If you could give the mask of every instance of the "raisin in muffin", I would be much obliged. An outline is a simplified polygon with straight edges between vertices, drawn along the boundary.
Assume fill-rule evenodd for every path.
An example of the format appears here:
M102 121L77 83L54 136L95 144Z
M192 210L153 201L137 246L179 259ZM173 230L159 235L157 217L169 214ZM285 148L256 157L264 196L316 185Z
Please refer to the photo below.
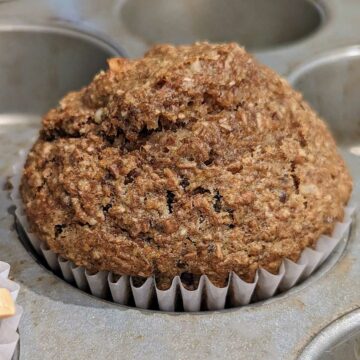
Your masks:
M146 277L156 275L160 288L166 288L173 277L180 274L208 275L215 285L222 286L232 270L246 281L251 281L260 266L275 274L284 258L296 261L305 248L313 246L321 234L330 234L336 222L341 221L352 187L351 179L332 137L324 123L309 106L285 81L271 70L255 61L244 49L235 44L196 43L190 46L163 45L152 48L143 58L135 60L116 58L109 60L109 69L98 74L88 86L63 98L58 107L44 116L40 135L27 158L21 184L21 194L32 231L56 253L92 271L105 270L115 273Z

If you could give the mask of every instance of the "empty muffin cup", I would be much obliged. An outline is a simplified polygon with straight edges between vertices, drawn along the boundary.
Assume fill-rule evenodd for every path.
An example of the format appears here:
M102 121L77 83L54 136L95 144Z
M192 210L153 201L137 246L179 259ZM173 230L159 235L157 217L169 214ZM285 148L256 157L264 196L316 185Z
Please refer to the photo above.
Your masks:
M294 87L302 93L304 97L328 124L340 147L352 148L355 147L360 147L360 108L359 96L360 86L360 46L354 46L348 48L340 49L327 53L323 54L316 58L307 62L296 69L290 74L289 81Z
M305 348L299 358L299 360L311 359L318 360L334 360L338 359L355 360L360 360L360 310L357 309L337 319L317 334Z
M69 28L47 26L13 25L9 28L0 27L0 48L2 49L0 57L0 66L2 70L0 74L0 87L7 90L0 92L0 115L9 114L41 115L57 104L59 99L68 92L80 88L89 82L98 71L106 67L106 59L120 54L119 50L106 41L80 31Z
M324 12L318 4L312 1L302 0L298 1L280 0L273 1L259 0L248 1L242 0L201 0L197 1L187 0L156 0L150 2L146 0L127 0L120 10L120 18L130 32L147 44L162 43L184 44L202 40L207 40L213 42L224 42L235 41L250 49L256 50L290 44L314 33L321 25L324 19Z

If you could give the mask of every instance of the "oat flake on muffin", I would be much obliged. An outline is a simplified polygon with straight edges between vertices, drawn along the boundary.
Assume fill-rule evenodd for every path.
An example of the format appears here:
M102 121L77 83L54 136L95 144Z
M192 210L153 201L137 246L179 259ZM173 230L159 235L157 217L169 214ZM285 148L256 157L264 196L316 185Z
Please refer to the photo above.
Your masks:
M341 221L352 187L351 179L326 126L298 93L273 71L258 63L238 45L198 43L190 46L161 45L153 48L141 59L134 60L118 58L109 60L109 70L99 73L89 86L65 96L58 107L45 115L39 138L29 153L22 178L21 191L26 213L32 229L54 252L92 271L105 270L115 273L147 277L155 274L160 288L166 288L174 276L184 273L208 275L215 285L223 286L231 270L247 281L251 281L260 266L276 274L284 257L296 261L307 246L314 246L321 234L330 234L336 222Z

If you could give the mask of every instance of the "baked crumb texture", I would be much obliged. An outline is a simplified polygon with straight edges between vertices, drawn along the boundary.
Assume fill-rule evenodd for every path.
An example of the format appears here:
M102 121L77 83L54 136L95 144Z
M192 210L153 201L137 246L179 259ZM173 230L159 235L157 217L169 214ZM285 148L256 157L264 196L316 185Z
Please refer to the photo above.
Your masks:
M109 59L109 70L99 73L90 85L63 98L57 108L51 110L44 116L40 135L28 156L22 177L21 192L26 214L34 232L56 253L91 271L106 270L114 273L145 277L155 275L160 288L167 288L175 275L207 275L216 286L223 286L231 270L247 281L252 281L259 266L276 274L284 257L296 261L305 247L313 246L321 234L330 234L335 223L342 220L344 206L347 202L352 188L351 178L326 126L298 93L291 89L287 82L265 66L259 64L237 44L196 43L190 46L161 45L153 48L140 60L117 58Z

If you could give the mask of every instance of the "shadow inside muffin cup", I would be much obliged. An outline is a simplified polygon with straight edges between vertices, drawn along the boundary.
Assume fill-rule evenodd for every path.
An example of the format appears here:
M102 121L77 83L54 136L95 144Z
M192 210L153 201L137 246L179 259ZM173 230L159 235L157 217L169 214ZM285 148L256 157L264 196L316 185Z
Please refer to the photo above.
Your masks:
M148 44L163 43L183 44L203 40L214 42L224 42L235 41L252 50L264 49L292 43L310 35L319 29L324 19L324 13L318 2L307 0L277 0L273 1L263 0L226 0L222 1L216 0L127 0L121 9L120 17L130 32L142 39Z
M359 99L360 87L360 46L350 47L351 48L340 49L323 55L301 66L297 69L289 76L289 80L292 85L303 94L304 97L328 124L339 146L352 149L358 147L360 152L360 103Z
M70 28L23 25L15 25L10 27L0 26L0 89L0 115L12 113L33 114L43 114L52 107L56 106L58 102L67 92L79 89L90 82L94 75L102 69L107 69L106 60L111 57L119 55L119 50L108 43L91 35Z

